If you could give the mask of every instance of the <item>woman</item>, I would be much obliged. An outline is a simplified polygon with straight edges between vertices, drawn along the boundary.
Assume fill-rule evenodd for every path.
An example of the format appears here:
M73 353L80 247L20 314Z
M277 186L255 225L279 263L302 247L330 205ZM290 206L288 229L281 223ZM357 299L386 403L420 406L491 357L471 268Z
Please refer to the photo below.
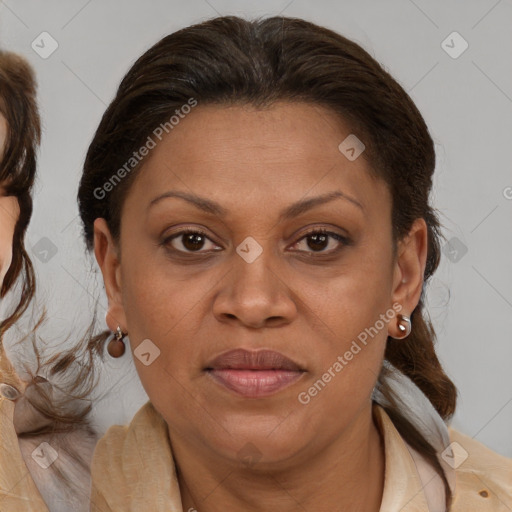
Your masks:
M439 263L439 222L429 200L435 161L434 145L423 119L406 92L365 50L339 34L299 19L277 17L254 21L222 16L168 35L141 56L125 76L89 147L78 195L86 242L101 268L109 305L110 355L122 356L127 333L140 379L150 399L127 427L113 426L97 444L92 465L93 490L91 510L212 511L320 510L425 511L509 510L512 505L512 462L445 425L455 411L456 389L442 369L434 349L434 330L423 314L423 287Z
M0 325L0 508L3 512L88 510L90 489L89 460L96 441L96 436L89 426L86 418L89 408L72 395L76 388L62 389L26 367L28 377L20 378L9 358L2 342L6 331L16 323L27 309L35 293L35 279L32 265L24 246L24 237L32 212L31 192L36 172L36 152L40 139L40 121L36 101L36 81L32 70L24 59L12 53L0 51L0 268L2 301L17 283L21 283L19 300L13 311ZM45 366L50 377L65 373L73 361L67 352L42 363L33 334L44 319L44 312L31 334L19 342L24 342L31 336L37 358L38 370Z

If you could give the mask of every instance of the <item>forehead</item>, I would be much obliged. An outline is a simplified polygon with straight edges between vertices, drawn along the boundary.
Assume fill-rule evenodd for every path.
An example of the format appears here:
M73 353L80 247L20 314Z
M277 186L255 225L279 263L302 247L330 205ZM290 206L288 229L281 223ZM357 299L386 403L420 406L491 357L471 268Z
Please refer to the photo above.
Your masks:
M370 176L368 163L362 155L351 162L338 147L351 133L350 126L327 108L312 104L281 102L260 110L248 105L225 106L200 104L156 144L144 161L141 169L129 192L129 196L135 195L138 202L149 202L158 194L177 189L205 196L227 205L238 205L246 199L253 200L261 205L273 203L291 203L309 195L320 195L337 189L370 205L378 197L381 202L386 200L384 183Z

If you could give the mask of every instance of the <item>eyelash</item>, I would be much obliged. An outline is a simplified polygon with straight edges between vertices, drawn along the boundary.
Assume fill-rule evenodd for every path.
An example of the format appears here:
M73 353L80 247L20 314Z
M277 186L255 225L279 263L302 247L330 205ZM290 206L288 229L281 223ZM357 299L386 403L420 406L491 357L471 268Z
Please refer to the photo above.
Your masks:
M347 237L335 232L329 231L324 228L312 228L301 236L293 245L296 245L303 240L314 235L327 235L341 243L342 246L328 252L322 251L298 251L301 252L306 252L307 254L326 255L324 256L330 255L331 256L339 252L343 246L351 245L351 240ZM204 252L196 251L183 251L169 247L170 242L176 238L186 234L194 234L202 236L214 243L203 230L196 228L191 228L189 229L184 229L163 240L160 246L165 246L168 251L182 255L187 254L200 255L218 251L208 251Z

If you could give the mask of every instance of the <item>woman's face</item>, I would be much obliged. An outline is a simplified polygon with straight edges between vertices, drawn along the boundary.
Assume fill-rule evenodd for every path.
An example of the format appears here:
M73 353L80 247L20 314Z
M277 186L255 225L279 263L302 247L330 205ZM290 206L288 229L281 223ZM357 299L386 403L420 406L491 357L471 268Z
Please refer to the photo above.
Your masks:
M12 261L12 249L14 230L20 213L18 199L13 196L6 196L5 183L0 182L0 288ZM0 113L0 165L1 165L7 134L7 123L4 116Z
M426 256L426 230L424 222L416 222L409 238L398 247L397 259L392 259L391 196L384 182L371 178L364 155L350 161L338 147L351 132L333 113L320 107L299 103L280 103L261 111L248 106L198 106L151 150L126 197L122 211L120 247L114 245L103 218L95 221L95 250L104 278L109 301L109 327L114 330L119 325L128 332L137 370L148 396L169 425L170 436L213 457L236 462L246 454L274 464L307 458L333 442L343 431L357 437L360 428L367 432L373 388L379 373L388 334L398 335L395 313L411 314L419 299ZM248 351L270 350L279 352L295 364L284 369L279 359L251 361L234 358L217 365L215 358L240 347ZM201 197L204 209L170 193ZM305 235L312 229L329 231L329 235ZM183 235L178 233L199 230L205 235ZM274 369L257 369L263 361ZM316 200L335 193L336 198Z

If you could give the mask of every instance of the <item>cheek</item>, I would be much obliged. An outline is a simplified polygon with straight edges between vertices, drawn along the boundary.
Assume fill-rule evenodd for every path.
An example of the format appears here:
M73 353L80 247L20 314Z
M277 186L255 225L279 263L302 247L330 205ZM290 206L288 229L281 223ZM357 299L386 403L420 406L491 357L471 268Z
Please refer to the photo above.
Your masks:
M331 339L336 350L341 351L348 348L351 342L367 329L372 328L380 318L381 314L388 313L388 319L393 312L389 311L392 292L391 249L384 245L378 246L361 248L351 254L344 262L337 272L324 281L319 283L312 279L308 282L304 282L302 289L308 291L305 300L309 300L309 304L328 329L324 329L326 335ZM380 321L375 325L380 334L386 337L387 331L387 325Z
M324 437L336 438L340 430L345 428L368 407L381 366L385 344L375 338L370 346L364 347L360 344L360 349L347 350L351 355L349 361L346 355L347 351L340 353L326 365L323 372L311 379L298 391L294 408L296 427L303 432L318 432L320 423Z
M127 276L122 278L123 286L123 303L127 318L130 338L137 342L152 336L162 344L167 344L176 339L178 335L193 334L198 327L199 320L198 316L208 298L208 292L213 286L212 276L203 275L192 279L186 279L178 272L171 274L164 268L160 268L155 265L132 265L131 269L122 273Z
M0 277L2 282L9 268L12 261L13 237L18 212L17 211L17 199L12 197L1 197L0 200Z
M12 248L2 245L0 252L0 288L3 283L5 277L8 271L12 261Z
M301 388L298 400L307 410L310 420L314 416L313 411L325 414L325 410L344 411L349 415L357 412L362 405L366 406L378 376L384 355L388 331L388 323L393 321L396 314L390 303L392 288L391 257L385 258L378 254L388 255L389 248L376 248L372 251L367 250L365 259L357 255L343 268L343 272L327 282L321 291L317 288L315 294L310 297L309 306L314 307L319 321L319 335L315 342L315 350L318 355L318 363L315 367L315 371ZM308 289L314 289L311 282Z
M155 262L155 260L134 257L123 261L126 266L122 268L123 305L125 311L131 348L134 353L134 362L142 384L153 403L158 404L161 397L165 396L168 404L174 396L178 402L183 390L179 383L187 383L190 379L191 367L197 358L197 340L201 338L199 332L204 324L208 299L206 295L213 285L212 278L203 276L192 281L177 272L171 274L168 267ZM153 264L138 264L144 261L153 261ZM147 352L149 356L137 357Z

